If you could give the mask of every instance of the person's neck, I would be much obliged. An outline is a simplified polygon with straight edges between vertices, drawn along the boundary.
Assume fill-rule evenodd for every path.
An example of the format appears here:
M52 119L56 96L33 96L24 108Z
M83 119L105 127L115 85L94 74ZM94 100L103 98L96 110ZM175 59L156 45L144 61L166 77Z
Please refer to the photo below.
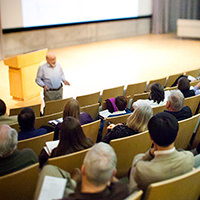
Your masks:
M82 177L81 192L84 193L98 193L103 191L106 187L106 185L97 186L89 182L86 178Z
M174 143L166 147L158 146L157 145L157 150L160 151L170 150L170 149L174 148Z

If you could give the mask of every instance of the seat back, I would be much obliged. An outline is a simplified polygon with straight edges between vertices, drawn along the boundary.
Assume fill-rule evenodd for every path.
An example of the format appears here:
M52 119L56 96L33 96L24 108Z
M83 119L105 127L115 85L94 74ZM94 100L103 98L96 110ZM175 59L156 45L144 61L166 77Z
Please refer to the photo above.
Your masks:
M184 99L184 106L189 106L192 112L192 116L193 115L196 113L200 100L200 94L195 96L189 97Z
M119 96L122 96L123 95L124 87L125 86L120 86L118 87L112 88L103 90L101 100L102 103L107 99Z
M185 75L189 76L188 75L192 76L196 78L199 76L200 72L200 68L198 69L187 71L185 73Z
M166 109L166 105L160 105L162 106L157 106L152 108L153 112L153 115L157 115L155 114L162 112Z
M105 121L102 133L102 139L104 137L107 132L107 123L110 122L114 124L122 123L126 123L127 119L131 114L132 113L113 117L108 117Z
M148 188L143 199L144 200L179 200L177 199L184 200L198 200L198 199L200 195L200 168L192 171L183 175L173 178L163 181L151 184Z
M147 89L146 91L150 91L150 85L154 83L159 83L164 87L165 87L166 81L166 77L157 79L153 80L150 80L148 84Z
M63 111L61 112L52 114L43 116L41 117L36 118L35 121L35 128L37 129L44 125L49 125L48 122L48 121L58 119L62 117L63 115Z
M97 103L95 104L90 105L86 106L80 107L80 111L82 112L86 112L87 113L91 115L89 116L91 116L93 120L97 117L99 109L99 103Z
M199 118L200 114L199 114L197 115L196 115L187 119L179 121L179 129L177 137L175 141L175 146L176 148L180 148L187 149L195 129L197 122Z
M100 91L98 92L86 95L78 96L77 95L76 99L79 103L80 107L86 106L89 105L95 104L99 102L100 95Z
M72 99L73 98L69 98L65 99L62 99L49 101L45 102L44 115L48 115L60 112L64 110L64 107L68 100Z
M147 82L146 81L144 82L133 84L131 84L127 85L126 92L125 91L125 96L131 96L131 97L135 94L143 93L145 91Z
M11 200L16 199L24 200L33 199L34 193L36 188L39 172L39 164L37 163L30 166L13 173L3 176L0 177L0 189L1 199Z
M127 175L128 173L128 171L132 164L133 158L139 153L143 153L147 151L151 146L152 143L150 139L149 132L147 131L141 133L126 137L113 140L111 140L110 144L114 149L116 153L117 157L117 177L123 177Z
M52 132L39 136L24 140L19 141L18 144L18 149L31 148L38 156L45 145L46 142L49 141L53 141L53 138L54 132Z
M142 190L138 190L140 191L136 191L132 194L128 196L125 200L140 200L142 196L143 192Z
M177 73L179 74L170 75L167 80L166 87L171 87L172 85L176 80L179 76L183 75L183 73Z
M140 99L148 99L150 93L148 92L144 92L146 93L135 94L133 97L132 103L133 103ZM131 107L132 107L132 106L131 105Z
M89 150L90 149L87 149L73 153L62 156L57 157L48 159L48 164L54 165L70 173L74 170L73 169L77 168L81 169L81 167L83 163L84 158L86 154Z
M101 121L102 120L99 120L83 125L82 126L83 131L86 136L87 137L93 140L94 143L96 143L98 133Z
M29 106L26 107L31 107L35 114L35 117L39 117L40 116L40 112L41 104L38 104ZM17 108L12 108L11 107L10 112L9 116L11 116L18 115L24 107L21 107Z
M10 125L10 127L14 129L18 132L20 131L20 128L18 122L15 123Z

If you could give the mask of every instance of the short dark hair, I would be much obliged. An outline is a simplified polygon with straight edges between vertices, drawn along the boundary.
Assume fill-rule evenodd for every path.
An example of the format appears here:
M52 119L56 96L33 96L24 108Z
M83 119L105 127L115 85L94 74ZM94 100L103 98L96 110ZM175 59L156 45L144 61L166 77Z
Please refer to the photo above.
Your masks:
M178 131L179 127L177 119L171 114L166 112L162 112L155 115L151 118L148 124L148 127L150 135L152 139L157 145L161 146L166 147L173 143L175 141Z
M117 108L118 108L119 111L122 111L126 109L127 105L127 101L126 97L122 96L117 96L115 99L115 103Z
M188 78L187 77L183 77L179 79L178 82L178 89L181 91L186 91L190 89L190 83Z
M25 109L24 107L18 115L18 121L20 128L22 131L27 130L32 130L30 129L34 128L35 119L35 115L33 110L31 110L33 109L29 107L25 107Z
M160 102L164 100L165 95L164 94L164 90L163 86L159 83L154 83L150 85L150 99L159 104Z
M5 102L1 99L0 100L0 116L4 115L6 112L6 106Z

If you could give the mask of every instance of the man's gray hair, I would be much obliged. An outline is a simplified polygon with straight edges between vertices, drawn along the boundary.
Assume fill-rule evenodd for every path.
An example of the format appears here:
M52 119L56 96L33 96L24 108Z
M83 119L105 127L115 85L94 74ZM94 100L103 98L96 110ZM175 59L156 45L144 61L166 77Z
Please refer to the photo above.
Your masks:
M114 171L116 167L117 159L116 155L112 147L108 144L101 142L97 144L96 144L89 150L84 159L83 166L84 164L85 170L85 174L88 180L92 183L97 186L105 184L110 180Z
M175 111L179 111L183 108L184 104L184 97L181 91L179 90L172 90L170 93L169 97L168 95L168 100L170 103L170 105L171 109Z
M10 155L14 152L17 147L18 139L18 134L16 130L14 129L13 129L7 125L1 125L0 128L0 157L6 157Z

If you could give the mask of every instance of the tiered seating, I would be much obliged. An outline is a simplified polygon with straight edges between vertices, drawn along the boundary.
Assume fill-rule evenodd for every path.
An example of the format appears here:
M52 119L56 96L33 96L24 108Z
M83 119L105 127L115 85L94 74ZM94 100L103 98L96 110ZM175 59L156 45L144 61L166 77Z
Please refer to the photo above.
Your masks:
M185 75L189 76L187 75L190 75L196 78L200 75L200 69L197 69L193 70L187 71L186 70Z
M154 83L159 83L164 87L165 87L166 81L166 77L157 79L153 80L150 80L147 87L146 91L150 91L150 85Z
M126 89L125 96L133 96L135 94L139 94L144 92L146 88L147 83L146 81L144 82L133 84L129 84Z
M186 98L185 98L184 102L184 106L189 106L192 112L192 116L193 115L196 113L200 100L200 94L195 96L194 96Z
M171 87L171 86L176 80L179 76L183 75L183 73L177 73L179 74L170 75L167 80L165 87Z

